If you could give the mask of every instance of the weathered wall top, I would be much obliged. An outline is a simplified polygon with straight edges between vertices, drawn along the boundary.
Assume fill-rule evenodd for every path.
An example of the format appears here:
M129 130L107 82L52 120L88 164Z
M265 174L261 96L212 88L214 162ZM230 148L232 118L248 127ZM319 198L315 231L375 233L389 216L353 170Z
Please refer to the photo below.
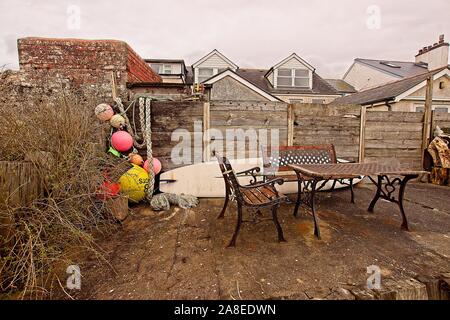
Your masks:
M111 72L115 75L119 95L125 96L127 91L126 84L140 82L161 82L162 80L128 44L122 41L114 40L96 40L43 38L29 37L18 40L18 49L20 70L25 73L28 81L40 85L46 82L55 82L63 83L67 86L78 89L99 89L104 92L105 96L109 96L111 91Z

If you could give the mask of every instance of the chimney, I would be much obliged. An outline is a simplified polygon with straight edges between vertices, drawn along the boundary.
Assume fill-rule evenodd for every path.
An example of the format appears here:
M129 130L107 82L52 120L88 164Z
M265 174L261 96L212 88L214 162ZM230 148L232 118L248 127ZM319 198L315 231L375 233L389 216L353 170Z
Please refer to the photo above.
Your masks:
M444 35L440 35L438 43L433 43L435 44L429 46L425 46L421 49L420 49L418 53L415 57L415 63L424 63L428 64L428 70L432 70L447 66L448 65L449 49L449 43L446 43L444 39Z

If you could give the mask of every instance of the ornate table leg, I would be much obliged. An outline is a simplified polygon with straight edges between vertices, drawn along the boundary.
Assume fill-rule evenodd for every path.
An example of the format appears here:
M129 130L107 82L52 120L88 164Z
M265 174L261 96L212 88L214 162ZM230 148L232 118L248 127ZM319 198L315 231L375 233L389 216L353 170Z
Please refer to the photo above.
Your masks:
M294 212L294 216L297 217L298 211L299 208L302 201L302 186L303 180L300 174L296 170L295 172L297 177L298 187L297 198L295 207Z
M334 179L333 182L332 186L330 190L331 191L333 191L335 186L336 182L339 182L340 184L349 186L351 194L351 203L353 204L355 203L354 196L353 182L353 178L348 178L349 182L344 181L347 179Z
M315 178L311 180L304 180L299 172L295 171L297 176L298 186L298 191L296 205L294 211L294 216L298 216L297 215L301 202L305 204L311 209L313 217L314 223L314 235L319 239L321 239L319 225L318 226L319 220L315 211L315 204L314 197L317 190L317 184L320 179ZM311 188L310 192L307 188ZM303 191L301 190L303 185Z
M381 192L382 182L383 177L382 176L378 176L377 181L376 183L369 175L369 179L376 185L377 189L376 193L368 208L368 211L373 213L374 207L376 203L380 197Z
M407 182L410 180L418 177L418 175L408 175L403 178L400 185L399 196L398 204L402 215L402 223L401 228L404 230L409 231L409 229L407 219L404 211L403 204L403 199L406 186Z
M311 209L313 217L314 223L314 235L320 240L321 238L319 224L318 226L319 220L317 216L316 217L315 206L315 199L316 185L318 181L317 179L313 179L311 182L311 190L309 194L309 205Z
M379 198L382 198L388 201L393 202L398 204L400 211L402 215L402 220L401 229L409 231L407 218L403 206L403 202L404 194L407 182L410 180L418 177L418 175L406 175L402 178L397 177L391 180L387 175L379 175L376 182L370 177L369 177L372 182L377 186L377 190L375 195L369 206L368 211L373 212L375 205ZM400 186L397 199L393 193L396 191L396 186ZM386 183L383 186L383 181Z
M349 179L350 183L349 187L350 185L351 197L351 203L353 204L355 203L354 196L353 181L352 177L351 179Z

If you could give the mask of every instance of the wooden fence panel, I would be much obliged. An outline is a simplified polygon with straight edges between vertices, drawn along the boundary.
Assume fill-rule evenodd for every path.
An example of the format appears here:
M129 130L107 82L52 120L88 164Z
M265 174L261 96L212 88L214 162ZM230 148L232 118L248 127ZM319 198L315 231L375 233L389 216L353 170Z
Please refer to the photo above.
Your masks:
M421 168L421 156L422 152L421 147L422 141L423 113L405 112L375 111L368 111L366 115L365 140L365 160L369 162L372 161L379 161L392 163L394 161L417 168Z
M6 204L13 207L20 206L25 206L41 196L43 191L42 185L42 181L33 163L29 162L0 161L0 207Z
M328 143L334 144L336 151L338 157L354 161L358 160L360 127L360 108L356 106L328 106L312 104L293 104L293 118L294 122L293 129L293 145L310 145Z
M395 159L401 163L421 167L421 144L423 124L423 114L408 112L368 111L362 116L361 106L337 106L310 104L291 104L272 102L231 101L211 101L210 103L198 102L152 102L152 140L154 156L162 160L165 171L181 165L173 163L171 156L172 149L181 141L172 141L173 131L177 129L183 129L190 134L190 144L191 162L199 162L211 157L210 143L228 156L235 155L239 157L260 155L260 144L270 146L272 137L277 137L275 142L281 145L308 145L328 143L335 144L337 157L355 161L362 158L366 161L391 161ZM433 119L433 126L450 127L450 115L435 113ZM138 108L134 109L135 122L139 123ZM248 137L256 134L256 142L250 143ZM233 142L228 141L227 133L233 135ZM133 110L128 110L131 121ZM205 134L206 129L210 129L209 134Z
M163 166L166 170L177 167L182 165L173 162L171 155L172 150L181 140L171 141L172 135L175 130L184 130L188 131L191 138L190 141L191 146L190 151L192 163L202 161L202 149L203 121L203 102L157 102L152 104L152 133L153 155L162 161Z
M191 149L189 149L191 162L202 162L202 147L201 142L203 131L203 102L192 102L154 101L151 106L152 117L151 121L152 131L152 149L154 157L157 157L162 163L164 170L169 170L183 165L172 162L171 153L173 149L181 140L172 141L173 132L178 129L183 130L189 133ZM133 122L133 110L134 112L134 121L137 127L137 131L139 135L141 134L139 113L139 109L137 106L128 110L128 116L131 122ZM146 150L140 150L141 155L146 155Z
M287 145L288 135L288 115L286 103L270 102L227 101L211 101L210 108L210 128L222 137L211 137L211 142L214 138L216 145L222 144L223 153L229 157L260 156L260 145L271 146L272 139L276 137L276 143L283 145ZM255 136L256 140L251 143L248 141L250 136ZM234 142L230 141L227 135L233 137Z

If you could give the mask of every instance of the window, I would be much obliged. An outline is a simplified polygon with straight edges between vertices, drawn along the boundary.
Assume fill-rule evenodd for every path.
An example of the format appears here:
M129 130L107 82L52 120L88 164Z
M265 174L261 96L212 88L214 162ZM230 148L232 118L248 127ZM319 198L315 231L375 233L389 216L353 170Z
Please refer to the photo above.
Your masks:
M199 68L198 71L198 83L201 83L208 79L214 75L214 71L213 68Z
M161 69L160 67L161 74L172 74L172 65L170 64L163 64L162 67L162 71Z
M324 104L325 102L325 100L323 99L312 99L312 103L315 104Z
M171 64L153 63L150 65L153 70L159 74L172 74L172 66Z
M421 107L415 107L415 111L418 112L422 112L423 114L424 110L424 107L420 106Z
M294 86L299 87L309 87L309 70L297 69L295 69L295 75L294 82Z
M279 69L278 72L277 82L277 86L292 86L292 69Z
M301 69L289 69L279 68L278 71L277 82L277 86L286 87L309 87L309 80L310 82L309 74L309 70Z
M151 65L150 65L153 70L157 73L159 74L160 73L160 69L162 65L161 63L151 63Z

